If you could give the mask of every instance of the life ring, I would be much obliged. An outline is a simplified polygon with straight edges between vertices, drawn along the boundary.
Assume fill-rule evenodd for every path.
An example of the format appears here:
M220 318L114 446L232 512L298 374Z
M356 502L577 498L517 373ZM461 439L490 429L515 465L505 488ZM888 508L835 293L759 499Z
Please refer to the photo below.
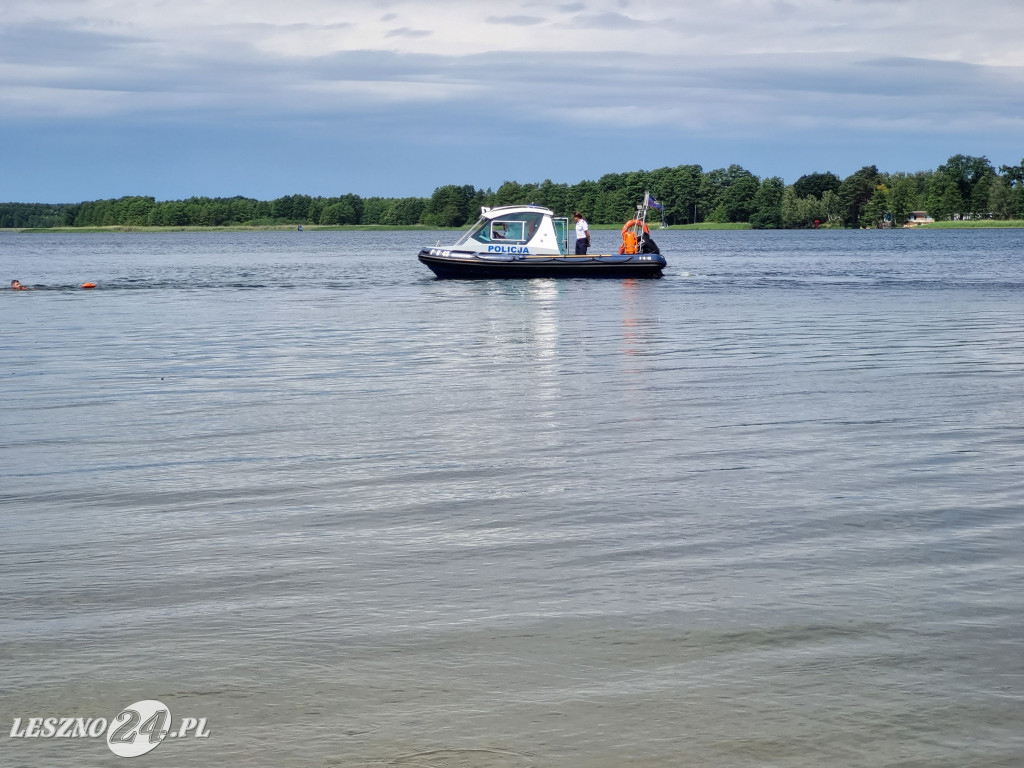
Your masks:
M624 225L622 229L622 233L624 234L631 228L638 225L642 227L645 233L649 234L649 229L647 225L643 220L634 219L629 221Z
M86 289L92 289L97 287L95 283L90 282L86 282L81 285L81 288Z

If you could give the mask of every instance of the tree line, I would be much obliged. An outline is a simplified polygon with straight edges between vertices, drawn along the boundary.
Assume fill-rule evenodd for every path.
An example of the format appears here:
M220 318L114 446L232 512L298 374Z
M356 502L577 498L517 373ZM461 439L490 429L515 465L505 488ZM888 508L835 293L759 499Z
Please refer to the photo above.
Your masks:
M994 167L985 156L954 155L935 170L910 173L884 173L872 164L842 179L830 172L809 173L788 186L780 177L761 178L738 165L706 171L699 165L683 165L652 170L610 174L575 184L505 182L496 190L456 185L438 186L430 197L366 198L351 194L334 197L287 195L268 202L240 196L228 198L194 197L186 200L158 201L152 197L135 196L68 204L0 203L0 228L143 226L205 227L318 224L323 225L420 225L433 228L463 227L475 220L481 206L528 203L546 206L564 217L579 209L592 224L620 224L632 215L647 190L665 207L662 213L666 224L745 222L756 228L807 228L819 226L871 227L905 222L913 211L926 211L936 220L959 218L1024 219L1024 165Z

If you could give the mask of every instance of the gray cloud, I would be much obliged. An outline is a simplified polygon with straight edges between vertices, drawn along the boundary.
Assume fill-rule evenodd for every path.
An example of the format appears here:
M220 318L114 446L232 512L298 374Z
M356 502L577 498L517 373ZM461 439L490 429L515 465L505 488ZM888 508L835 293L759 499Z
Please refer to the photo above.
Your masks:
M187 98L193 120L230 113L278 117L389 110L402 98L402 84L407 85L410 100L422 99L427 91L456 113L464 106L479 109L481 93L499 89L505 98L519 93L515 111L502 110L502 120L548 123L639 121L672 132L763 132L777 130L811 130L844 122L851 126L887 125L898 130L947 130L986 115L1012 122L1024 122L1022 102L1007 95L1024 92L1024 68L998 67L914 58L869 58L852 54L729 55L625 58L604 53L489 53L460 57L375 51L349 51L313 58L268 57L261 49L240 45L234 50L182 59L157 55L124 67L126 52L147 41L108 35L77 34L72 31L65 42L93 55L105 61L93 69L67 68L59 74L48 73L35 84L55 91L133 93L148 96L123 105L140 115L174 110ZM570 90L588 109L568 109L565 103ZM376 92L378 82L398 91L383 101ZM529 82L565 83L565 88L531 88ZM420 35L420 30L394 30L399 34ZM55 49L63 42L59 34L50 41Z
M609 12L600 14L588 15L577 15L572 21L573 28L596 29L603 29L612 30L645 26L653 26L656 22L648 22L636 19L620 13Z
M573 123L591 130L640 122L668 133L744 134L831 129L840 124L906 131L962 131L968 122L1019 124L1024 120L1024 106L1015 94L1024 93L1024 68L963 63L922 57L877 56L864 53L796 52L772 54L675 54L663 48L655 55L638 56L606 51L516 51L455 56L380 50L349 50L317 56L276 55L265 43L281 33L358 30L357 22L340 22L332 26L251 24L231 27L231 35L188 48L185 55L174 39L155 40L114 27L89 30L78 24L29 22L0 28L0 62L19 67L16 99L6 102L0 88L0 111L21 116L44 113L42 102L73 103L78 115L96 105L97 111L130 113L139 119L185 113L190 120L219 119L226 115L264 116L284 121L318 115L376 112L383 115L399 102L444 104L454 115L480 109L480 95L492 89L521 94L514 110L503 110L501 120L542 124ZM618 12L576 16L574 27L633 29L644 23ZM409 20L412 25L382 32L389 38L413 40L432 36L422 19ZM527 28L544 23L540 16L489 16L487 22ZM563 83L564 88L531 88L529 82ZM567 109L569 93L587 107ZM575 12L582 3L557 6Z
M385 36L389 38L398 37L415 38L430 37L433 33L428 30L413 29L404 27L388 31Z
M138 52L139 47L149 42L146 38L82 29L70 22L46 23L38 21L0 26L0 62L20 64L55 66L74 65L108 59L115 55L134 49Z
M544 23L546 21L544 18L519 15L521 16L512 16L498 17L492 16L487 18L487 23L502 25L527 26L533 26Z

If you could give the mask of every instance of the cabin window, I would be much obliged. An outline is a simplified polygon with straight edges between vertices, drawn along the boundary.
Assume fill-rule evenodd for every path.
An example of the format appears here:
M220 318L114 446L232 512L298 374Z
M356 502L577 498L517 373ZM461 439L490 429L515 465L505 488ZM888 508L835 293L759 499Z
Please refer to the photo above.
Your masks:
M513 221L497 220L491 222L491 241L503 240L515 242L524 242L527 240L526 233L525 222L521 221Z
M462 245L471 240L483 243L505 243L522 245L531 241L536 234L544 217L541 213L525 212L507 213L496 219L490 219L483 217L460 239L457 245Z

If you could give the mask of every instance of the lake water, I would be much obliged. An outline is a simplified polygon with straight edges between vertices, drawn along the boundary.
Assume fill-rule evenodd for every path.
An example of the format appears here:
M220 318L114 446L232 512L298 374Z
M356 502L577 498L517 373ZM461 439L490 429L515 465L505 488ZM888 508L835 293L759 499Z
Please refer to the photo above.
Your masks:
M207 718L208 738L170 738L134 763L151 766L398 766L406 768L880 766L959 768L1024 766L1024 231L655 232L670 265L663 280L438 282L414 257L420 245L454 239L443 233L0 234L0 277L41 287L36 292L0 292L0 757L4 766L116 765L104 738L12 738L15 717L112 717L136 701L160 700L174 718ZM595 232L595 251L615 249L617 232Z

